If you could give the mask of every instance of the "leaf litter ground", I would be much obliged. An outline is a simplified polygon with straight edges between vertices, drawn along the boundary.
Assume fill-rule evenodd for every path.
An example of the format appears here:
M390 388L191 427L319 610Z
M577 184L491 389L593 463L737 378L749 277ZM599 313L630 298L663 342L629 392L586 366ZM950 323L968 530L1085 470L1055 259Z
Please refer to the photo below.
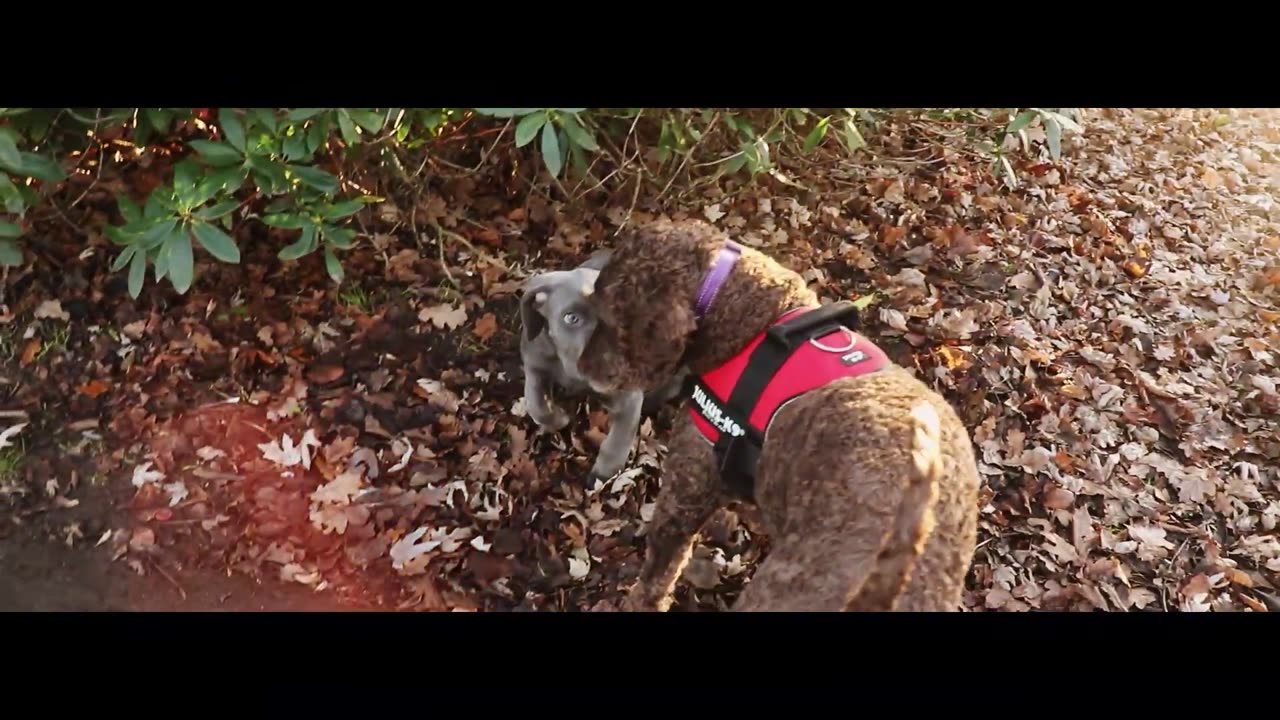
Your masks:
M799 270L825 298L869 298L868 327L897 359L939 387L970 424L985 480L979 546L964 603L969 610L1274 610L1280 573L1277 321L1280 316L1280 209L1275 204L1280 117L1269 111L1102 110L1091 113L1085 137L1067 137L1061 161L1021 156L1019 188L1008 190L968 148L962 126L897 117L878 130L860 163L822 156L782 169L792 182L717 188L683 207L653 207L640 194L572 210L512 187L506 174L437 179L420 198L393 198L360 218L373 240L347 257L347 283L332 289L319 257L284 266L272 254L281 241L253 222L241 224L242 266L206 264L187 297L152 288L132 303L98 230L113 211L107 192L89 193L68 222L46 219L38 263L5 279L0 460L0 570L19 579L0 606L47 607L67 587L84 607L489 610L587 610L611 607L637 572L673 407L645 423L632 464L615 479L589 485L583 479L607 425L607 413L588 400L562 433L540 433L525 414L517 347L519 283L531 272L578 263L629 218L700 216ZM719 514L705 531L679 587L677 610L727 608L769 548L749 507ZM156 164L105 180L122 188L146 187ZM60 587L40 569L66 567Z

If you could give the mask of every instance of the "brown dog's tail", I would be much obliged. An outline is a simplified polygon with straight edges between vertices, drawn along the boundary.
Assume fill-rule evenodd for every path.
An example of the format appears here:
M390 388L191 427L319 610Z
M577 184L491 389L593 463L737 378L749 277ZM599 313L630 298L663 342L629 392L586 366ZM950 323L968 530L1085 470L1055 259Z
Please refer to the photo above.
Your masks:
M935 522L933 508L939 497L939 486L944 471L941 423L936 409L928 401L921 401L911 410L912 434L912 465L896 516L876 559L875 568L849 606L849 610L891 610L909 582L918 557L923 553L926 542L933 530Z

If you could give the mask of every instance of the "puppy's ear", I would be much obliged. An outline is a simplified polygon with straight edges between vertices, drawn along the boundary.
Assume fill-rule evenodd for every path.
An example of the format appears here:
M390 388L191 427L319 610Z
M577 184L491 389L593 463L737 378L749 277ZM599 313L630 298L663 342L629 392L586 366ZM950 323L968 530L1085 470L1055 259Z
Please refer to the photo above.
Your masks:
M580 267L599 271L603 269L608 263L613 253L613 249L603 249L593 254L588 260L584 261Z
M547 300L547 291L543 285L531 283L526 289L521 299L520 304L521 321L525 339L531 341L546 328L546 321L539 308Z

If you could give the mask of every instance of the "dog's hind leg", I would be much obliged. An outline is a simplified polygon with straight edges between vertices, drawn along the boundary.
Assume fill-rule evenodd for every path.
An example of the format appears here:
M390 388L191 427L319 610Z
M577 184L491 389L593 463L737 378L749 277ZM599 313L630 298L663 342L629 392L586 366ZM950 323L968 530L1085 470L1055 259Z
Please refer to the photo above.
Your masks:
M733 608L739 611L886 611L895 610L929 537L943 468L939 460L942 432L934 406L903 395L872 402L857 394L858 386L850 383L813 392L780 413L769 443L788 452L769 452L761 461L759 491L775 543ZM844 405L840 422L833 422L815 409Z
M897 606L898 610L916 612L951 612L960 610L964 589L964 578L971 564L977 538L978 513L973 500L981 481L977 474L972 442L961 430L958 418L946 416L951 414L950 407L940 406L939 411L943 416L939 450L939 472L948 480L940 485L940 496L934 506L934 527L926 542L923 554L914 560L914 569Z
M638 581L627 598L626 607L630 610L653 610L665 612L670 607L672 591L689 559L699 530L715 511L728 502L715 471L714 454L688 418L684 415L669 445L669 452L662 470L662 487L657 499L653 518L647 528L646 554Z
M893 571L882 572L879 563L896 530L894 515L867 515L857 518L841 533L833 537L829 534L813 535L791 532L778 540L732 607L734 612L839 612L851 610L874 611L894 610Z
M930 403L921 401L912 410L913 435L911 453L913 462L912 473L905 490L893 531L882 548L872 575L858 592L851 594L846 611L875 611L896 608L913 574L918 558L922 555L935 524L935 510L945 469L942 454L941 424L936 410Z

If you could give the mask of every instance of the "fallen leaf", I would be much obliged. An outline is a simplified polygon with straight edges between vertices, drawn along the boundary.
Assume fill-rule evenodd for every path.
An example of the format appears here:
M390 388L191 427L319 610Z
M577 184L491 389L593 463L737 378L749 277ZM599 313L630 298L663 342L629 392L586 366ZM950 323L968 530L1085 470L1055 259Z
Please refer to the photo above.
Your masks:
M350 522L345 507L330 505L324 505L311 510L309 517L310 522L325 534L332 532L341 535L345 533Z
M1254 585L1252 578L1246 573L1235 568L1231 568L1226 571L1226 578L1233 584L1248 588L1252 588Z
M141 339L147 327L148 323L146 319L141 319L124 325L121 329L123 335L133 340L137 340Z
M883 197L887 201L894 204L902 204L905 200L905 192L904 185L901 179L894 179L885 190Z
M429 322L439 328L455 329L465 323L467 316L464 308L460 306L456 307L444 304L422 309L418 317L421 322Z
M1048 543L1042 546L1054 556L1057 561L1064 563L1073 563L1079 558L1078 553L1075 547L1071 544L1067 543L1065 539L1053 532L1045 532L1044 536Z
M895 330L904 331L908 330L905 314L898 310L889 308L881 308L879 312L880 320Z
M1059 388L1059 393L1067 397L1078 400L1082 400L1089 396L1084 387L1069 383Z
M460 407L461 400L456 393L449 389L441 381L423 378L416 381L413 393L427 400L444 411L451 413L457 413Z
M282 436L280 440L273 440L269 443L258 444L264 458L279 465L286 467L301 465L306 469L310 469L311 461L311 448L319 448L320 444L312 429L308 429L296 447L291 436L287 433Z
M1174 549L1175 545L1166 539L1167 531L1161 527L1134 523L1127 526L1129 536L1140 543L1141 548L1140 557L1147 555L1142 559L1151 559L1155 557L1162 557L1168 553L1163 551Z
M1139 279L1145 276L1149 268L1148 264L1138 260L1131 259L1123 262L1122 267L1129 276L1135 279Z
M159 481L165 479L165 474L154 470L150 469L153 463L149 461L135 467L132 477L132 486L140 488L146 484Z
M1240 600L1252 610L1256 612L1268 612L1269 610L1265 604L1246 594L1240 594Z
M984 606L988 609L994 610L1003 608L1007 604L1014 600L1013 596L1009 591L999 587L995 587L987 591L984 597Z
M949 369L954 369L968 364L964 352L946 345L943 345L938 348L938 354L942 357L944 366Z
M436 547L439 543L419 543L418 541L428 532L429 528L424 526L410 533L392 545L389 550L389 555L392 560L393 568L400 570L407 569L408 564L415 559L423 555Z
M185 484L181 481L178 481L163 485L163 490L169 495L169 506L174 507L188 497L189 492Z
M1060 488L1055 488L1045 495L1044 502L1045 506L1051 509L1065 509L1073 506L1075 499L1074 493Z
M451 553L462 547L462 542L473 536L471 528L458 528L451 530L440 528L434 529L424 525L397 542L390 548L390 555L393 561L393 568L405 570L411 561L437 548L446 553Z
M573 552L568 560L569 576L574 579L582 579L588 575L591 565L591 558L585 547L577 547Z
M10 440L29 424L25 422L13 425L0 432L0 449L7 448L13 446Z
M1201 183L1208 189L1215 189L1221 186L1223 182L1222 176L1213 168L1206 168L1201 176Z
M199 459L208 462L221 457L226 457L226 452L220 449L209 446L203 446L197 449L196 454Z
M1131 605L1141 610L1157 600L1157 595L1149 589L1145 588L1134 588L1130 593L1130 601Z
M320 573L314 570L308 570L301 565L296 563L290 563L281 567L280 574L280 579L286 582L292 581L310 585L316 585L321 579Z
M31 364L35 360L41 349L42 345L40 338L31 338L24 346L23 350L20 357L20 366L25 367Z
M146 527L142 527L134 530L129 542L129 548L135 552L144 551L154 546L156 538L153 530Z
M321 486L311 493L310 499L314 502L342 505L348 505L352 498L364 487L362 476L358 473L344 472L332 481Z
M487 341L493 336L497 329L497 325L496 316L492 313L485 313L475 324L473 331L476 336L482 341Z
M930 320L930 324L940 328L945 331L947 338L966 339L981 328L975 320L975 310L968 308L963 310L949 309L943 311Z
M325 385L335 382L343 377L345 373L345 369L340 365L322 364L313 367L308 370L306 374L307 379L311 382L318 385Z
M352 452L348 459L347 464L348 472L358 472L363 465L363 471L365 476L372 480L378 478L380 474L380 466L376 452L370 448L366 447L359 447Z
M91 398L95 398L104 393L110 389L110 385L102 380L95 379L78 387L77 390L80 394L85 395Z
M70 321L70 315L63 310L58 299L44 301L34 310L34 317L38 319L56 319L66 321Z

